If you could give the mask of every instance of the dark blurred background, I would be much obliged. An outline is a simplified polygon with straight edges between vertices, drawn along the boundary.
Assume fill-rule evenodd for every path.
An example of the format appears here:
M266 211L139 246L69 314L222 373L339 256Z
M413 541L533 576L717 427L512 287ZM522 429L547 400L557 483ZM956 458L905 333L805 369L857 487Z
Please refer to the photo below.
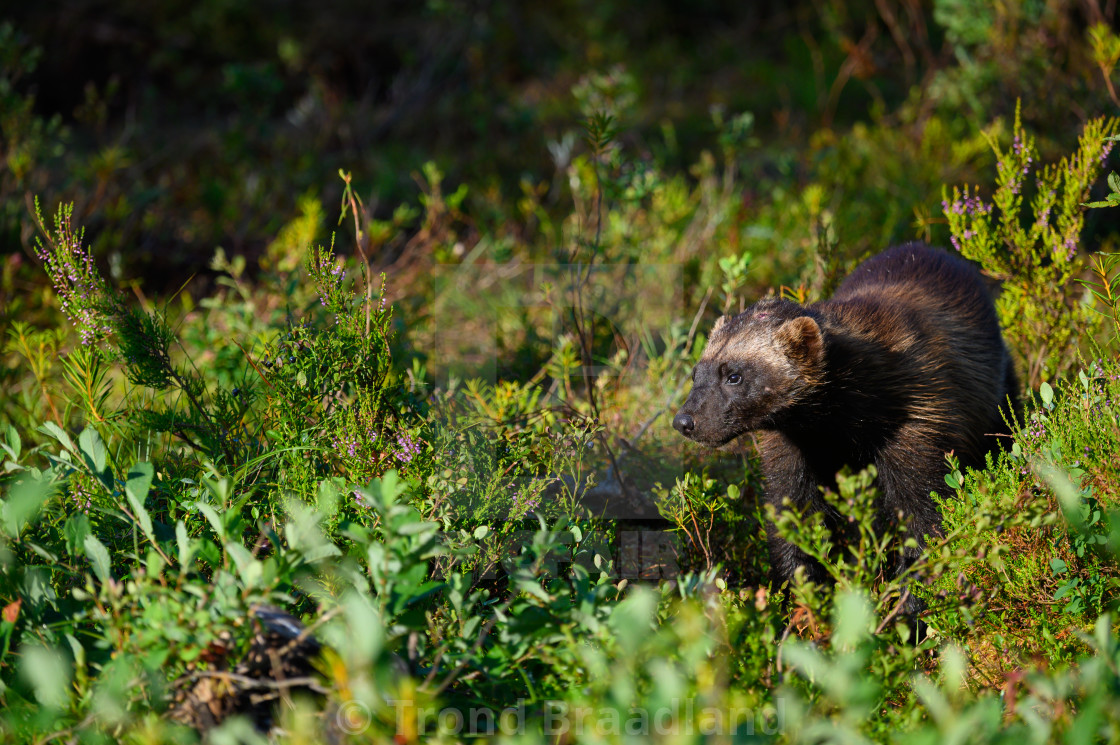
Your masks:
M563 167L586 146L580 124L605 86L629 158L688 175L705 151L730 152L721 138L735 114L753 113L751 136L735 156L747 207L768 202L774 189L794 190L819 182L833 201L900 199L893 211L846 225L848 241L872 224L890 239L913 238L912 201L939 202L938 182L981 175L984 156L962 154L959 163L944 154L1023 101L1024 120L1039 132L1044 151L1069 147L1084 119L1117 110L1095 56L1088 28L1115 20L1115 0L1030 0L996 5L985 0L769 0L474 2L162 0L73 1L7 4L0 21L0 125L4 162L0 185L0 239L5 253L27 254L34 231L28 206L39 195L48 214L59 201L75 201L77 220L117 278L139 277L161 289L205 269L216 247L257 258L308 198L320 201L331 227L342 190L338 169L349 171L371 217L388 220L400 204L415 203L424 183L422 164L432 160L443 174L443 193L469 183L469 194L459 210L457 239L469 245L483 232L512 232L529 241L536 224L511 207L529 190L546 209L565 210ZM914 176L914 193L896 188L914 170L905 158L932 161L930 178ZM930 121L936 121L944 148L922 151ZM899 132L904 146L874 132ZM424 229L403 217L403 230Z

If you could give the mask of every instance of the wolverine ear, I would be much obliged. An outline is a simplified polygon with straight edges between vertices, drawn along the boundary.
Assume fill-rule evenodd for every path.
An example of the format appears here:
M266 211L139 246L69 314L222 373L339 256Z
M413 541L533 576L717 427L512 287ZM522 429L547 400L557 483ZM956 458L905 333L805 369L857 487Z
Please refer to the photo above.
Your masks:
M729 318L728 316L720 316L716 321L709 335L709 337L725 325Z
M788 350L792 356L806 363L816 363L823 357L823 341L820 328L814 320L807 316L800 316L782 324L776 332L777 338Z

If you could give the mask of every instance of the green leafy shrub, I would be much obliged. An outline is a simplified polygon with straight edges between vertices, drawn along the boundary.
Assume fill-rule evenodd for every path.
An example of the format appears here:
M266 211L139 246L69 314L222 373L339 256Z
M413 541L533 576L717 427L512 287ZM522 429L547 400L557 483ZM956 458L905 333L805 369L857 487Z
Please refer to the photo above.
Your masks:
M468 14L446 4L386 11L377 32L393 38L369 57L351 8L259 18L228 7L205 7L173 24L149 8L22 9L0 34L0 124L7 146L0 182L0 227L11 246L36 244L53 289L21 255L2 256L0 293L5 341L0 372L0 740L378 742L463 741L472 710L507 715L507 741L1041 742L1115 740L1116 680L1117 371L1091 309L1115 313L1115 265L1098 253L1089 275L1078 252L1086 188L1107 164L1109 123L1090 124L1076 155L1038 173L1031 162L1067 146L1073 124L1109 107L1115 36L1074 4L824 2L813 7L667 10L627 2ZM1036 392L1004 454L965 474L949 456L944 532L904 574L895 573L902 536L873 530L874 474L843 474L827 500L849 529L833 535L808 514L762 512L760 475L749 443L720 455L686 451L667 424L715 312L734 312L768 291L804 302L827 296L852 262L895 241L950 239L1006 285L1000 308ZM84 60L94 40L111 53L121 38L159 50L148 73L92 82L73 111L58 103L75 82L56 43L69 37ZM829 587L794 582L788 604L766 589L765 518L830 570ZM272 661L264 677L249 676L268 614L323 643L292 678ZM933 214L940 184L977 182L993 158L998 180L989 205L972 189L945 194L946 220ZM211 272L179 288L179 278L149 276L153 249ZM50 226L25 214L29 191L76 202ZM663 538L671 530L679 553L633 561L627 536ZM1023 118L1045 136L1030 142L1021 124L980 129L1025 91ZM929 635L919 643L898 611L908 592L923 598ZM337 198L351 245L327 239L323 205ZM1112 241L1105 211L1087 241ZM221 122L192 106L230 105ZM355 94L346 76L379 81Z
M954 610L938 617L945 632L977 643L976 654L1002 674L1018 661L1042 653L1052 659L1069 659L1085 648L1077 629L1085 630L1116 601L1116 556L1104 548L1112 533L1114 500L1106 485L1116 477L1113 453L1117 444L1116 382L1120 377L1114 360L1097 362L1075 380L1054 388L1044 383L1009 449L990 470L952 478L960 496L942 504L954 551L962 557L956 574L948 574L935 587L938 596L966 593L978 601L973 607Z
M1017 108L1010 149L1003 151L992 141L997 157L997 184L990 203L983 200L976 188L948 189L942 205L951 231L953 245L964 256L979 263L989 275L1003 282L996 305L1030 386L1067 371L1075 364L1071 353L1080 340L1078 330L1085 329L1090 339L1099 317L1067 292L1072 280L1085 270L1079 250L1084 217L1082 208L1112 146L1104 140L1115 128L1115 120L1094 120L1084 127L1077 151L1057 164L1040 168L1032 184L1028 182L1037 152L1033 138L1023 129Z

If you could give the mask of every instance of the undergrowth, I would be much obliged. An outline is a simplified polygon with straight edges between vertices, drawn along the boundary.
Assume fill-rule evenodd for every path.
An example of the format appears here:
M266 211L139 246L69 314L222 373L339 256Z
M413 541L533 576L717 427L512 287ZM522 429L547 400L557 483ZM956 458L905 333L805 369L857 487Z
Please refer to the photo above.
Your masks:
M1057 11L938 2L935 13L959 65L929 73L931 92L845 128L832 125L840 89L820 91L823 121L802 152L763 147L759 123L751 113L710 110L711 145L684 170L673 167L671 123L653 148L627 130L641 94L638 76L619 65L570 85L581 125L552 142L556 187L524 179L515 198L484 182L458 185L433 161L416 171L419 194L378 212L359 197L358 177L342 170L337 233L324 241L326 208L313 190L301 196L288 224L273 231L257 261L219 249L211 261L214 282L152 299L91 247L114 240L111 228L83 234L83 209L62 204L47 221L32 199L36 257L50 285L7 261L0 281L5 339L0 387L0 736L18 742L451 742L482 734L519 742L1089 742L1120 738L1120 646L1115 619L1120 548L1120 382L1116 255L1082 241L1097 176L1107 170L1113 122L1091 119L1072 154L1040 169L1055 143L1036 144L1019 111L1005 120L986 83L1014 80L1010 59L1050 76L1047 57L1020 37L1068 38ZM714 316L740 310L766 291L804 302L825 297L860 257L902 237L946 241L1004 285L998 307L1028 389L1004 449L981 470L963 472L947 453L943 532L902 575L892 572L901 537L874 531L875 471L843 472L826 500L846 521L845 535L833 535L811 515L763 511L758 461L751 445L705 455L682 446L668 425ZM15 142L0 195L27 187L58 123L43 122L9 81L38 60L2 26L14 63L0 80ZM829 586L796 579L787 598L767 586L765 521L829 568ZM1089 57L1109 84L1117 45L1108 28L1092 27ZM100 221L123 220L130 200L110 181L93 204L117 204ZM981 129L951 115L959 104L991 124ZM900 612L912 594L924 604L919 625ZM8 227L21 222L10 198L0 216ZM1118 180L1096 208L1120 205Z

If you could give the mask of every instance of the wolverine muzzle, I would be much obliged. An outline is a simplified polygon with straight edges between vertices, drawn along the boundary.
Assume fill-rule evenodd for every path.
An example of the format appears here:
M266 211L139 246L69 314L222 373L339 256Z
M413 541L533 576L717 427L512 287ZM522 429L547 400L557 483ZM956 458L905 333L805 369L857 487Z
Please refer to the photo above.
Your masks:
M696 425L691 415L683 413L679 413L674 417L673 424L674 428L678 430L683 435L690 437Z

